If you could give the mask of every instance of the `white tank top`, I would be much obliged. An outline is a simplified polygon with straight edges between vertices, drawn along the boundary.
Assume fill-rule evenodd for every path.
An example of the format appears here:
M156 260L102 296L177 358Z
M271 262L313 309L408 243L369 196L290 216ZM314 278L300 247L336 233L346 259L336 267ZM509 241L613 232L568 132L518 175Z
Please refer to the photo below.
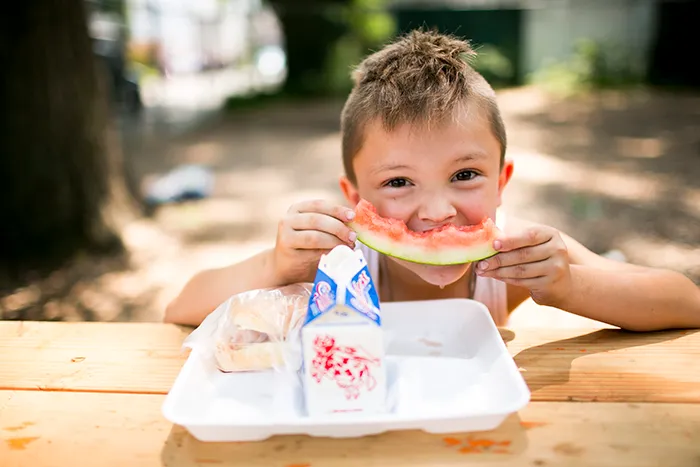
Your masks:
M492 278L476 276L474 295L473 299L485 305L489 310L494 321L497 326L505 326L508 320L507 297L507 287L505 283ZM377 284L379 283L379 253L358 242L357 241L356 248L362 251L366 259L372 280ZM505 222L504 215L499 212L496 217L496 225L503 230Z

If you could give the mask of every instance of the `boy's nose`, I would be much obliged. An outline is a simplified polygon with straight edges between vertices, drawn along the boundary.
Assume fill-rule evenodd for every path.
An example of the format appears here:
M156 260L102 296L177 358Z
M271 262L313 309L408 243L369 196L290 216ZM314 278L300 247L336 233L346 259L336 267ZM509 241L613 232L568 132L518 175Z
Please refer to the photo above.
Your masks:
M419 218L423 221L427 223L438 225L450 220L457 215L457 211L453 205L448 200L432 197L423 202L418 213Z

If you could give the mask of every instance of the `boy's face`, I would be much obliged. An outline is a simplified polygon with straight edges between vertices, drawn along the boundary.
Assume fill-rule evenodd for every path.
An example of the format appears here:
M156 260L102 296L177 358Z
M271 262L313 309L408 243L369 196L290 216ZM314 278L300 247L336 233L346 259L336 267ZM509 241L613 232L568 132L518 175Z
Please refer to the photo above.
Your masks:
M341 177L340 186L348 202L354 205L363 197L375 206L379 215L404 221L410 230L421 232L451 223L459 226L479 223L485 217L495 218L496 209L501 203L502 192L512 173L512 162L506 161L502 169L500 165L500 144L491 131L488 120L472 110L461 114L446 125L429 129L405 124L388 133L383 130L380 121L366 125L362 147L353 160L357 183L353 185L346 177ZM468 271L470 265L440 266L428 266L390 258L432 285L444 286L453 283Z

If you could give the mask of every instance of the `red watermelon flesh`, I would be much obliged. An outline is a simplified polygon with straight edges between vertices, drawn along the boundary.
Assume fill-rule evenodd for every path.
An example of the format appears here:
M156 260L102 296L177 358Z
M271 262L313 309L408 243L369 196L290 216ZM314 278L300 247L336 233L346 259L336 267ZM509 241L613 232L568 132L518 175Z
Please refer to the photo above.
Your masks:
M372 204L362 199L355 208L355 217L348 225L357 235L359 241L373 249L387 255L412 262L433 265L448 265L461 264L478 261L495 255L497 251L492 247L499 231L492 219L486 217L480 224L465 226L446 225L424 232L417 232L409 230L403 221L381 217Z

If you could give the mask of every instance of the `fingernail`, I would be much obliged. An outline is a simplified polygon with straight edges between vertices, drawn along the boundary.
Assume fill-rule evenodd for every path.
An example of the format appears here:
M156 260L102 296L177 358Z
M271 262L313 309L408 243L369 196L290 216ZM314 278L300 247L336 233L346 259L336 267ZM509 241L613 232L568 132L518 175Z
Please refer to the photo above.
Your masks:
M346 216L348 220L352 220L355 216L355 212L353 211L348 211L346 214Z
M356 240L357 236L355 232L353 231L351 231L349 235L349 239L352 243L353 242Z
M488 263L485 261L481 261L480 263L479 261L478 268L481 270L486 270L488 267Z
M493 244L495 250L500 250L502 246L502 245L501 241L497 240L495 240Z

